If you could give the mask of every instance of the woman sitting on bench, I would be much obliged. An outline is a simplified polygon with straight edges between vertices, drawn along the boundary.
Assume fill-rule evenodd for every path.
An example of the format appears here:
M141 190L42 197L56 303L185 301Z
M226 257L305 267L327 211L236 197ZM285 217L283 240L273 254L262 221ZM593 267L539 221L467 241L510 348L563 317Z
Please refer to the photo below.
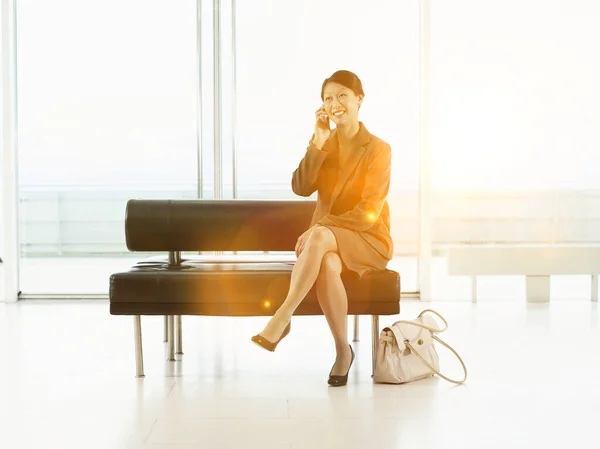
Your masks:
M364 95L361 80L353 73L341 69L324 81L321 90L322 105L316 112L316 121L314 133L304 156L292 177L292 190L298 195L306 197L318 191L317 203L310 228L299 237L296 246L297 261L292 271L290 289L284 302L261 332L252 338L253 343L273 352L277 345L290 331L290 323L294 312L316 282L317 297L334 338L337 356L330 373L328 383L333 386L346 385L354 354L347 337L347 295L341 279L341 271L349 271L360 277L371 271L385 269L393 254L393 244L390 233L389 209L386 199L389 188L391 167L391 150L388 144L370 133L358 119L358 114ZM330 130L330 120L334 122L336 129Z

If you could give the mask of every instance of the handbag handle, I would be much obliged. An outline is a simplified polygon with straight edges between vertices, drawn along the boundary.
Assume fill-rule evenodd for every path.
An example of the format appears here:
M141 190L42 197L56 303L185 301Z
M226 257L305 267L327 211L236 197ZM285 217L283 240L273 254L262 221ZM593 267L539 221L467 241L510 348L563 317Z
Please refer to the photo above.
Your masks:
M449 345L436 336L432 334L432 338L439 342L453 352L459 360L463 368L464 372L464 378L459 381L449 378L445 376L428 363L414 348L410 343L408 339L404 341L405 345L424 363L434 372L444 379L450 382L457 384L461 384L465 382L467 378L467 369L462 359L458 353Z
M421 318L425 313L429 312L434 314L442 320L444 324L444 328L440 329L435 328L425 325L411 321L400 320L393 324L400 323L409 324L426 329L433 332L443 332L448 329L448 324L444 317L437 312L431 309L425 309L419 314L418 318Z

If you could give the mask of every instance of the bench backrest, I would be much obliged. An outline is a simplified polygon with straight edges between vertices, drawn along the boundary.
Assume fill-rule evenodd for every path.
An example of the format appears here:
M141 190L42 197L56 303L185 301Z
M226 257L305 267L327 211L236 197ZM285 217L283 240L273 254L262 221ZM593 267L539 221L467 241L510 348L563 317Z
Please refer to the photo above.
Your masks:
M129 200L127 204L125 226L127 248L131 251L293 251L299 236L308 229L316 205L316 201L296 200Z

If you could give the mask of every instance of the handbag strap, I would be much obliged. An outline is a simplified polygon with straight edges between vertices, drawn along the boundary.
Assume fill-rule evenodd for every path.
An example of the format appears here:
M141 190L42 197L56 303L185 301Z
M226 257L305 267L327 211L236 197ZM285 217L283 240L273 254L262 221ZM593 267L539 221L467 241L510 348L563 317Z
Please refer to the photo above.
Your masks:
M444 317L437 312L433 310L429 309L425 309L419 314L418 318L421 318L425 313L429 312L434 314L442 320L444 324L444 328L440 329L431 327L423 324L412 321L400 320L393 324L400 323L407 324L423 328L433 332L439 332L439 333L443 332L448 329L448 324Z
M467 378L467 369L462 359L458 353L449 345L436 336L432 334L432 338L439 342L453 352L459 360L463 368L464 372L464 378L459 381L451 379L445 376L436 369L421 356L418 351L417 352L407 339L404 343L407 347L424 363L434 372L444 379L450 382L457 384L461 384L465 382Z

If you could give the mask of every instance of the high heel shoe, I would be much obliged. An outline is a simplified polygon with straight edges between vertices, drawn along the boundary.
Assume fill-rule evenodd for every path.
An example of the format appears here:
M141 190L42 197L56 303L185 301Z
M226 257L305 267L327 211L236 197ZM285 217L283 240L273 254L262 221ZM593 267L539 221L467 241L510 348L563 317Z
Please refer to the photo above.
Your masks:
M254 343L263 348L269 351L274 352L277 346L282 339L288 335L291 329L291 321L286 327L283 332L279 339L274 343L261 336L260 333L252 337L251 339Z
M351 346L349 345L351 352L352 356L350 364L347 372L344 376L338 375L331 376L331 372L333 371L333 366L332 369L329 375L328 384L335 387L339 386L343 386L347 384L348 374L352 365L355 355Z

